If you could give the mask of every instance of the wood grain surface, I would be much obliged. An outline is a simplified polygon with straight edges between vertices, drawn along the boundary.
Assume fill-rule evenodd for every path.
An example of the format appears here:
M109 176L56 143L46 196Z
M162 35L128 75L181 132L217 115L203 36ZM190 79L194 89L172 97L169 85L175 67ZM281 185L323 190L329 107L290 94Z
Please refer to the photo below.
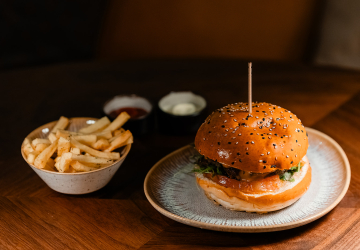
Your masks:
M39 126L57 119L62 115L70 117L102 117L102 103L116 94L129 94L134 93L147 97L155 104L164 95L173 90L190 90L200 93L207 99L209 111L237 101L246 101L247 77L247 62L232 60L151 60L145 61L127 61L116 63L80 63L0 72L1 91L0 106L1 129L0 138L0 249L221 249L306 249L360 249L360 73L329 68L322 68L291 64L253 62L253 100L271 102L289 109L300 117L304 124L324 132L336 140L344 149L350 161L352 172L352 178L349 190L338 206L323 218L302 227L280 232L253 234L239 234L209 231L191 227L175 222L159 214L146 200L143 189L143 181L148 170L165 155L193 141L195 135L181 136L170 136L154 131L144 136L136 138L130 154L108 185L99 191L90 194L77 196L60 194L50 189L23 160L20 153L20 145L27 134Z

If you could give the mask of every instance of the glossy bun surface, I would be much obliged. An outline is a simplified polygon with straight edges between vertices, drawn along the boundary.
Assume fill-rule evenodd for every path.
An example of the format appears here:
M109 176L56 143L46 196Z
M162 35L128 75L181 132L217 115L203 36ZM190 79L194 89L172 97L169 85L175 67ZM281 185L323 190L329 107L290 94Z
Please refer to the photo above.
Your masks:
M249 114L247 103L235 103L216 110L208 117L198 130L195 140L195 146L199 153L212 160L217 161L227 167L231 167L247 171L259 173L272 172L278 169L289 169L293 166L297 165L306 154L308 147L308 138L305 128L299 119L290 111L279 106L268 103L253 103L252 110L252 114Z

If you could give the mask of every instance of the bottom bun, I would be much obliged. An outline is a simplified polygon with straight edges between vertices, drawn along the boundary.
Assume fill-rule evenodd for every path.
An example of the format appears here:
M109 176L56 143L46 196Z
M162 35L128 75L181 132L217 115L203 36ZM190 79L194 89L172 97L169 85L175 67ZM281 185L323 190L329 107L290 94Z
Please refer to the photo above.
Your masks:
M246 193L240 189L231 188L223 186L206 177L200 173L196 173L196 180L200 187L204 190L205 194L208 198L216 203L221 205L226 208L231 210L262 213L265 213L282 209L296 202L307 190L311 182L311 168L306 155L302 160L306 162L299 172L294 174L295 182L283 181L283 185L274 190L268 192L254 193Z

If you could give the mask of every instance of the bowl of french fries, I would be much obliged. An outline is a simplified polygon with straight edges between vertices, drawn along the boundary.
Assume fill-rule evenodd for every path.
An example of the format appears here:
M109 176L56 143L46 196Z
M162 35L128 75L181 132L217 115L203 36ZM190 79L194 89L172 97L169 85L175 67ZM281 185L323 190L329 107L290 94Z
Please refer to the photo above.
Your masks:
M56 191L67 194L83 194L93 192L105 186L111 179L124 161L130 150L133 142L133 137L131 132L122 128L122 127L130 117L126 112L122 112L112 123L106 116L100 119L92 118L67 118L62 116L58 121L51 122L40 127L29 134L24 140L21 147L22 156L29 165L49 187Z

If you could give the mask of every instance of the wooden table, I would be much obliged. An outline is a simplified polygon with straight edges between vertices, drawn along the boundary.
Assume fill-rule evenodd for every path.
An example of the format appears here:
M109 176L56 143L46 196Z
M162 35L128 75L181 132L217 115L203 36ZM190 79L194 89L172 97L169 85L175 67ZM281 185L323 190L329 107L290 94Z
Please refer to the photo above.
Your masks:
M0 72L1 91L0 106L1 123L0 178L0 249L177 249L213 249L217 248L234 249L241 247L248 249L350 249L360 249L360 72L278 63L253 63L253 100L271 102L287 108L299 116L306 126L311 126L333 137L343 148L349 158L352 170L352 178L349 190L339 205L324 217L307 225L287 231L255 234L240 234L209 231L191 227L173 221L159 214L148 202L143 192L143 182L147 172L157 161L172 151L193 141L195 135L183 136L167 136L154 132L145 136L136 138L130 154L109 184L99 191L85 195L65 195L51 190L33 171L21 157L20 146L25 136L38 126L57 119L61 115L69 117L102 117L102 103L113 95L135 93L149 98L155 103L164 95L173 90L191 90L202 94L208 101L209 111L237 101L247 101L247 62L231 60L182 60L160 61L132 61L116 63L84 63L22 69Z

